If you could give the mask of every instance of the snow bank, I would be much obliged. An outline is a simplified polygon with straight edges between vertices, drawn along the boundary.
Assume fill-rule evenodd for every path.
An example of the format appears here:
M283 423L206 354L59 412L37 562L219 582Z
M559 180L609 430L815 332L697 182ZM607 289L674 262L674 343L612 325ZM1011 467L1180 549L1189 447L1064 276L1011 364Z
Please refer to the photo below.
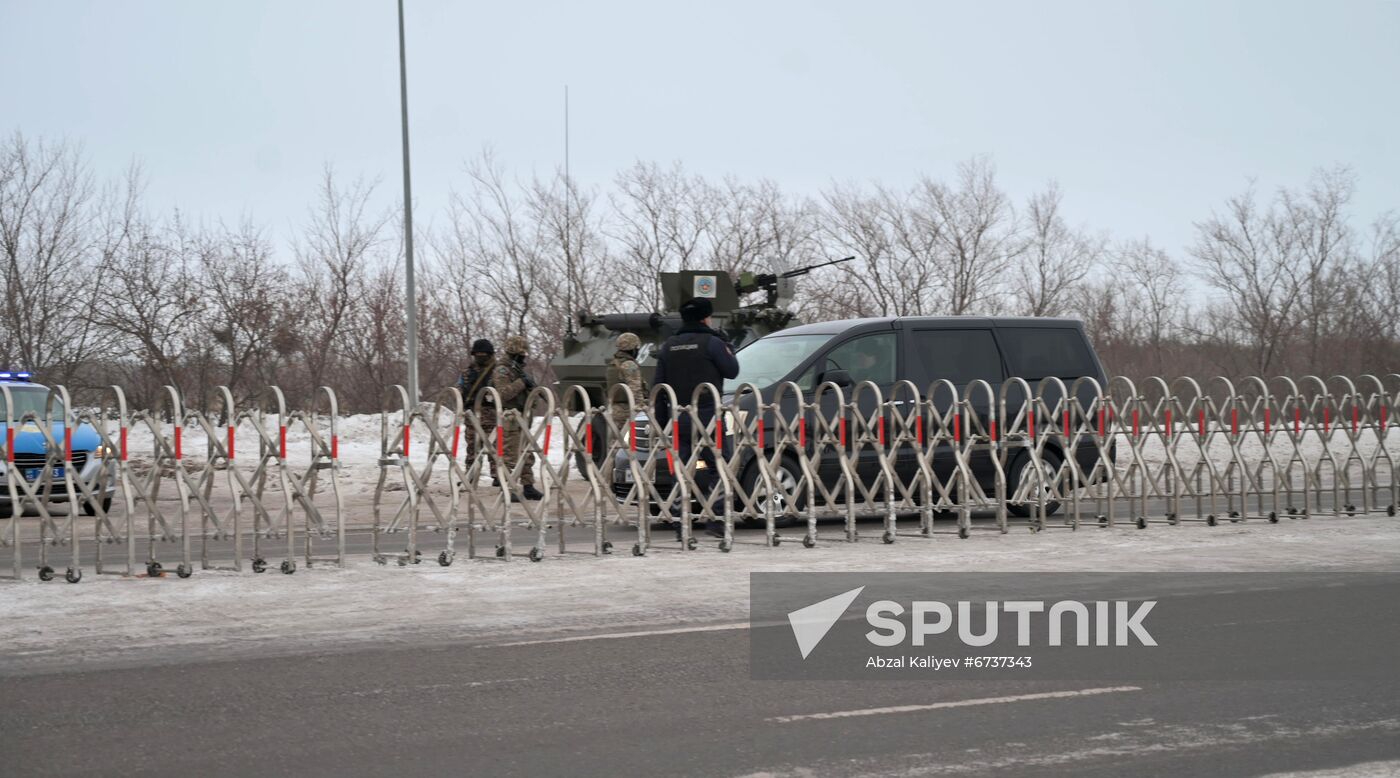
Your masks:
M1230 525L1213 528L1197 526L978 535L964 542L949 536L902 539L895 544L827 542L817 548L740 546L731 554L720 554L709 542L693 553L657 549L646 557L584 555L547 558L542 564L461 559L452 566L380 567L359 557L348 568L300 570L296 575L201 572L190 579L90 578L78 585L29 581L0 584L0 674L62 671L68 668L253 656L452 641L503 642L547 634L701 623L738 622L747 619L748 573L756 571L1174 571L1400 570L1400 522L1382 517Z

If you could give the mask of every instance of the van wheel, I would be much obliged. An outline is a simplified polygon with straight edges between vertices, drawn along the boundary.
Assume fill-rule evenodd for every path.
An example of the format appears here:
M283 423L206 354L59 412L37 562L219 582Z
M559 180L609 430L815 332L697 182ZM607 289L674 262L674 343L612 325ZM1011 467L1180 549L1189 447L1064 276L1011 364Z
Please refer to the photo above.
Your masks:
M775 526L782 528L795 526L800 520L795 517L783 515L790 508L800 512L806 509L806 494L800 491L801 473L799 466L787 457L779 461L777 470L774 475L776 488L771 498L763 482L756 462L749 466L743 479L742 486L745 492L753 496L753 504L760 520L766 513L769 499L773 500L773 512L775 516Z
M1013 463L1008 476L1008 492L1012 495L1018 494L1023 479L1030 479L1030 486L1026 496L1027 502L1008 502L1008 511L1017 517L1026 518L1036 516L1039 506L1037 500L1040 496L1033 491L1040 487L1034 483L1031 456L1026 452L1022 452ZM1046 516L1053 515L1058 511L1060 504L1051 487L1060 470L1063 459L1054 449L1045 448L1040 457L1046 492Z

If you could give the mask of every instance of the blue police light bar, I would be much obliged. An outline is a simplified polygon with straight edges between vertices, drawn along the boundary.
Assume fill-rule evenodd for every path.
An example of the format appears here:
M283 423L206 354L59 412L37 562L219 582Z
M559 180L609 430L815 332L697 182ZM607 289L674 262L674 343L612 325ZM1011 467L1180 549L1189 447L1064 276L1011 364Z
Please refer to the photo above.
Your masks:
M13 372L9 371L0 372L0 380L6 380L29 381L33 375L27 371Z

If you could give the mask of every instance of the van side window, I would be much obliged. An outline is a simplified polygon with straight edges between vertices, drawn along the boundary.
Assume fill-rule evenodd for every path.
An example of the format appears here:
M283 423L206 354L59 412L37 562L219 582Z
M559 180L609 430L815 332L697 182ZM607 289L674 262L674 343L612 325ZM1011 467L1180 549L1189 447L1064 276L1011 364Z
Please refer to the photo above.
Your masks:
M987 329L929 329L912 331L913 355L913 379L920 392L925 391L935 380L946 379L961 389L974 380L985 380L994 387L1003 380L1001 356L991 331Z
M840 369L848 372L854 383L869 381L881 386L890 386L896 381L896 335L893 331L859 337L835 347L826 355L824 364L818 366L822 372Z
M1068 379L1097 375L1098 371L1094 364L1083 335L1079 330L1067 328L1040 329L1032 328L1008 327L999 329L1000 340L1006 352L1007 362L1013 374L1032 382L1048 377Z

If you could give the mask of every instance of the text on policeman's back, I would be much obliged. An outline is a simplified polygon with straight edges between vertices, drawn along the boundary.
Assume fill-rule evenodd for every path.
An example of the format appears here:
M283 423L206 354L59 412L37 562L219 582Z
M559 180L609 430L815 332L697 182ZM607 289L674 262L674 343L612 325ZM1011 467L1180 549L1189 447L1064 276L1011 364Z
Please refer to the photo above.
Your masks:
M1067 621L1070 625L1071 644L1079 646L1128 646L1132 637L1141 646L1157 646L1156 642L1142 623L1157 602L1099 601L1092 602L1058 601L1050 604L1040 601L989 601L985 603L985 617L980 634L973 622L973 602L956 601L955 608L941 601L915 601L910 604L910 626L897 618L906 612L903 605L890 599L870 603L866 611L866 619L872 629L864 634L869 643L885 648L903 644L908 637L914 646L922 646L927 637L951 632L956 620L956 636L966 646L980 647L992 644L998 637L998 613L1015 614L1018 646L1032 646L1033 621L1037 632L1043 631L1048 647L1065 645Z

